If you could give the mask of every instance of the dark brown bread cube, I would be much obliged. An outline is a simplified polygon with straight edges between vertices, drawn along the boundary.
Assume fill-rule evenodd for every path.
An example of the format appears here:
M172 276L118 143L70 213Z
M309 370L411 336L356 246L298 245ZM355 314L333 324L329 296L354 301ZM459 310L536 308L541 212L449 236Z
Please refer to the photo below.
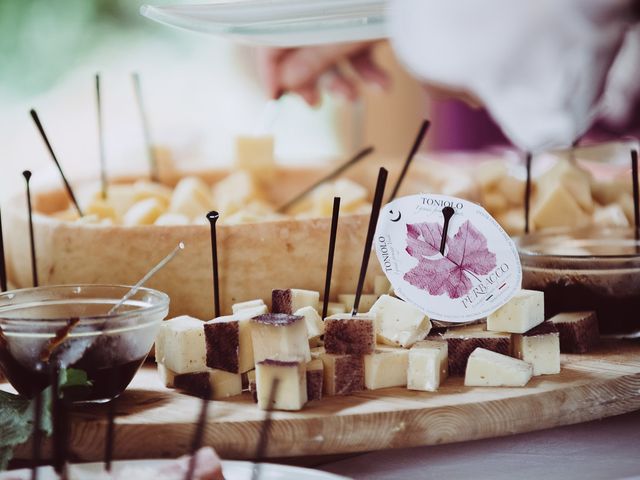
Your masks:
M322 398L323 384L323 370L307 370L306 377L307 393L308 401L316 400L320 400Z

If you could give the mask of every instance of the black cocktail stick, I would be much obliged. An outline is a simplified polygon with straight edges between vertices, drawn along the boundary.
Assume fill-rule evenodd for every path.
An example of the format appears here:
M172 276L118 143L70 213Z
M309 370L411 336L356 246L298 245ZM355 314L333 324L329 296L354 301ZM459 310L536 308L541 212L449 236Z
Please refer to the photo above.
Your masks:
M337 177L349 168L357 163L369 155L374 151L374 147L370 146L360 151L353 157L325 176L287 202L278 208L277 212L282 213L286 212L289 208L300 201L319 186Z
M632 168L633 201L634 207L634 217L635 237L636 241L640 239L640 192L638 174L638 154L637 150L632 150L631 154ZM636 250L638 250L640 246L636 245Z
M31 265L32 273L32 281L34 288L39 286L38 278L37 263L34 234L32 206L30 186L30 180L33 174L28 169L22 172L26 182L26 190L28 214L28 218L30 242Z
M150 170L150 177L152 181L159 182L159 171L157 161L151 140L149 125L143 100L140 78L138 74L134 72L132 75L132 79L134 86L134 92L142 124L144 138Z
M261 463L266 454L268 438L270 433L271 419L273 407L279 385L280 379L276 376L272 382L271 388L269 394L269 398L264 420L261 428L255 456L255 461L252 473L252 480L259 480L261 468Z
M216 223L219 218L219 213L215 211L212 211L207 214L207 218L210 223L210 230L212 255L213 273L213 286L214 308L214 318L220 317L219 279L218 257L217 248L217 244Z
M100 75L96 73L95 78L96 101L97 113L98 135L99 144L100 166L101 190L101 195L103 199L107 199L108 189L108 185L104 139L101 96L101 88Z
M38 116L37 112L33 108L30 111L31 116L45 143L54 163L60 174L68 194L72 201L80 217L82 217L83 213L78 203L71 186L67 179L55 154Z
M337 231L340 206L340 197L334 197L333 206L328 253L323 301L322 314L322 319L326 319L330 294L330 290L333 266Z
M430 126L430 121L425 119L422 124L415 139L411 149L406 159L401 172L392 191L388 201L389 202L395 199L407 173L411 163L424 139L425 136Z
M530 208L531 186L531 172L532 156L530 152L527 152L526 157L526 176L525 193L524 204L525 226L525 233L528 234L530 230Z
M107 425L104 456L105 469L107 472L111 472L113 456L113 452L115 445L115 420L117 396L109 401L107 408ZM118 381L117 369L116 368L110 376L109 380L111 383L112 391L115 391L117 387Z
M0 214L0 292L3 292L7 290L7 282L6 267L5 254L3 233L2 226L2 222L1 211Z
M440 252L444 257L445 248L450 219L451 219L455 212L453 208L449 206L442 208L442 213L444 217L444 222L443 226L442 237L440 247Z
M358 313L359 304L364 285L366 275L370 256L373 245L373 241L380 211L386 183L388 172L385 168L380 168L376 186L366 240L364 247L362 262L353 306L352 317Z
M193 437L190 454L191 453L187 472L185 476L185 480L191 480L195 471L196 463L196 456L198 451L202 446L208 411L209 402L213 395L213 393L210 386L205 392L201 402L201 407Z
M42 405L43 392L38 392L35 397L34 402L34 418L32 436L32 448L31 471L31 480L37 480L38 476L38 470L41 457L41 441L42 437L41 433Z
M50 371L52 391L52 412L53 434L52 438L53 442L53 465L56 472L60 475L63 480L67 478L67 471L68 435L67 428L66 407L64 399L61 396L60 388L61 378L61 371L60 366L55 363L50 363Z

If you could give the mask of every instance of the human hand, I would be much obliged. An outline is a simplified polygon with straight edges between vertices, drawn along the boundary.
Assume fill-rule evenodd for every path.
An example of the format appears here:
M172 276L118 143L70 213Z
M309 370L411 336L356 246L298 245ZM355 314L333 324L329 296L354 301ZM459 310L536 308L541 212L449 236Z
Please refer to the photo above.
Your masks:
M258 54L258 66L261 77L270 97L277 98L285 92L289 91L300 94L309 105L319 104L321 84L334 93L341 95L350 100L357 99L358 93L354 79L348 76L339 69L340 62L348 62L356 74L364 81L386 90L390 83L387 73L376 64L372 57L373 42L354 43L284 49L259 49Z

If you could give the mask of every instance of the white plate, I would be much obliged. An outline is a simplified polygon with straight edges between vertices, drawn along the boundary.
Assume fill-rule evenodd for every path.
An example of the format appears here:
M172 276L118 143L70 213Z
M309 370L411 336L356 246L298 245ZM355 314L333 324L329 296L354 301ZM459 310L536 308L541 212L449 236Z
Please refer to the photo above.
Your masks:
M350 480L346 477L339 476L322 471L290 466L264 463L260 469L260 480ZM255 463L243 461L223 461L223 473L228 480L251 480ZM112 471L117 472L126 466L151 467L158 467L172 462L172 460L159 459L155 460L144 460L114 461ZM76 464L70 468L72 474L82 478L82 474L97 474L104 471L104 465L101 461L96 463ZM18 471L8 472L0 472L0 478L5 478L17 479L30 479L30 470L23 469ZM46 480L57 478L50 467L40 467L39 480Z
M208 4L159 6L145 5L141 7L141 14L160 23L193 31L219 35L245 43L284 47L341 42L372 40L386 37L386 22L387 0L227 0Z

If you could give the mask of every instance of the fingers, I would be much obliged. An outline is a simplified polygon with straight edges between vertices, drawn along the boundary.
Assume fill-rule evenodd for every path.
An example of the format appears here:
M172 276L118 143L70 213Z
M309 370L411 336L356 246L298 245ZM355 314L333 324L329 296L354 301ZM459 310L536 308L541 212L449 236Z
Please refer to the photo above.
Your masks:
M362 43L364 42L301 48L290 52L280 60L280 84L284 89L291 90L296 90L309 84L317 82L320 76L326 71L331 69L341 60L371 47L370 42Z
M280 95L282 90L280 85L279 62L290 50L286 49L262 48L257 49L257 65L260 78L267 91L270 98L276 98Z
M349 101L355 101L358 97L358 91L354 82L343 74L336 68L326 73L326 88L333 93L341 96Z
M374 63L370 50L358 53L350 58L350 64L361 79L367 83L375 85L379 87L383 90L389 90L391 82L389 77L386 72Z

